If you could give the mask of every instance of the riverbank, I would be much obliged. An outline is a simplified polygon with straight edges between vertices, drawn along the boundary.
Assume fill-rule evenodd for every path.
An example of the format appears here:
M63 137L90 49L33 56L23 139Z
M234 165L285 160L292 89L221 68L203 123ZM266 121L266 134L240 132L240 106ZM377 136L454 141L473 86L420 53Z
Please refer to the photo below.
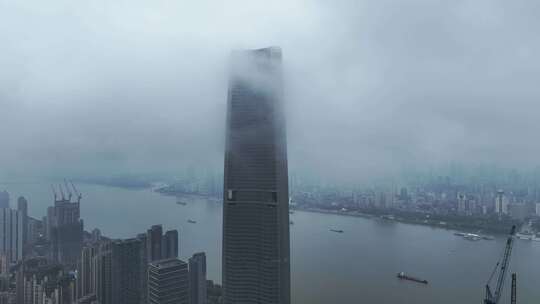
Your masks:
M291 205L289 209L294 210L351 217L372 218L403 223L433 227L456 231L469 232L473 232L479 234L505 235L513 225L519 226L523 223L508 218L502 219L491 217L468 217L453 215L441 215L431 214L395 209L384 209L368 208L359 210L329 209L317 207L305 204L299 205ZM195 193L191 193L175 191L170 191L169 187L154 189L154 191L162 195L171 196L199 196L211 200L221 200L213 195Z
M376 212L371 213L359 211L358 210L350 211L336 210L302 206L296 206L290 209L296 211L301 211L344 216L377 219L386 221L433 227L449 230L467 232L486 233L498 235L503 235L507 234L511 226L518 223L512 222L501 222L500 225L492 226L478 225L474 223L473 219L469 222L459 221L461 222L453 222L446 219L437 218L433 219L430 215L411 213L406 213L406 216L391 211L379 210Z

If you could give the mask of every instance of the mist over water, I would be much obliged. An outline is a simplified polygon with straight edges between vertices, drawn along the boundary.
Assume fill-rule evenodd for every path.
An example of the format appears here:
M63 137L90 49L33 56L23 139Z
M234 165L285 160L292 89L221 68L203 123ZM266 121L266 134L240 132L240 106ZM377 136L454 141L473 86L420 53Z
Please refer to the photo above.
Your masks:
M0 136L2 140L0 158L0 177L174 173L191 166L221 170L222 164L228 62L231 50L276 45L282 47L290 165L292 170L339 180L365 180L396 175L406 167L431 167L457 162L466 164L493 163L509 167L527 168L536 166L540 144L530 136L540 125L536 117L540 92L536 83L540 75L540 8L535 1L433 1L419 0L397 1L277 1L261 3L256 1L198 2L142 1L12 1L0 1L0 37L2 44L0 52Z

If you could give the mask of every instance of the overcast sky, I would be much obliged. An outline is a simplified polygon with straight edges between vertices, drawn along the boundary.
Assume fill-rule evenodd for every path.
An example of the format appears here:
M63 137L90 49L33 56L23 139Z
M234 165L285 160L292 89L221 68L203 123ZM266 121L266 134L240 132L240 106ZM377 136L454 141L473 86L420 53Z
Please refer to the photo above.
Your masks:
M289 161L291 170L358 178L392 174L406 166L431 166L450 162L491 163L519 167L540 165L540 2L533 0L439 0L241 1L186 1L93 0L65 1L0 0L0 176L69 175L168 172L190 165L218 170L222 167L227 83L227 62L231 49L276 45L282 47L288 122Z

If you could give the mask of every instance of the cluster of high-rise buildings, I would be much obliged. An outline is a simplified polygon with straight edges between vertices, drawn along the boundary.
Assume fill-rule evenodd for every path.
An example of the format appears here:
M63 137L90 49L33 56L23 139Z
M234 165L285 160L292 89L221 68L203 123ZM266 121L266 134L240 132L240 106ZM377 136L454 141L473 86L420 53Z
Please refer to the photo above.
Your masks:
M101 239L99 241L90 243L83 248L77 269L76 290L75 303L94 303L105 304L152 303L159 304L164 303L201 304L206 303L206 259L204 253L197 253L189 260L189 264L178 258L178 233L175 229L163 233L161 225L154 225L146 233L142 233L133 238L117 240ZM190 292L202 294L201 298L190 298ZM192 276L198 280L191 280Z
M522 221L528 218L540 217L540 195L534 188L502 190L494 185L489 186L469 185L458 185L448 182L443 184L427 184L391 189L380 187L365 188L361 190L341 189L321 186L317 187L309 187L305 185L295 187L292 192L292 203L297 208L310 208L327 209L345 212L358 212L385 211L390 212L395 211L412 212L448 216L497 218Z
M179 259L179 238L177 230L163 231L162 225L155 225L143 233L129 239L112 239L105 237L96 229L90 233L84 231L80 213L81 194L76 195L76 201L71 201L71 197L55 197L54 205L48 209L48 213L41 222L28 216L28 201L22 197L18 198L18 210L9 209L9 197L6 192L2 192L2 198L8 197L1 202L5 208L0 208L0 304L143 304L150 303L207 304L206 256L203 252L195 254L186 262ZM35 235L31 239L27 235Z

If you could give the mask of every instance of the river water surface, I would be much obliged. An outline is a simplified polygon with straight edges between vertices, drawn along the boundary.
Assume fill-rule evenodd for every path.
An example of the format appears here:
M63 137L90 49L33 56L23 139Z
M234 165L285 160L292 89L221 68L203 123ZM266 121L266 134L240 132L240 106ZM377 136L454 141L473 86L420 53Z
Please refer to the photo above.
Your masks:
M448 304L481 303L485 284L496 262L501 256L505 241L504 236L492 241L467 241L448 230L369 219L297 211L290 216L294 223L291 227L291 267L293 303L319 304L342 303L411 303L422 304L433 303ZM219 282L221 278L221 245L222 205L199 197L185 197L186 206L177 205L174 197L164 196L147 190L133 190L111 187L84 184L79 186L82 193L81 213L87 231L98 227L104 235L115 238L132 237L144 231L154 224L162 224L165 229L178 229L180 233L180 256L185 260L195 252L203 251L207 253L208 278ZM516 240L509 271L518 273L518 303L540 303L540 242ZM18 195L24 195L29 200L29 215L40 219L53 200L48 183L24 183L20 184L0 184L0 189L9 190L14 207ZM430 285L425 285L397 279L396 273L401 271L428 280ZM510 283L508 279L502 303L510 303L509 293ZM344 230L344 234L331 232L330 228ZM196 220L196 224L187 223L188 219Z

